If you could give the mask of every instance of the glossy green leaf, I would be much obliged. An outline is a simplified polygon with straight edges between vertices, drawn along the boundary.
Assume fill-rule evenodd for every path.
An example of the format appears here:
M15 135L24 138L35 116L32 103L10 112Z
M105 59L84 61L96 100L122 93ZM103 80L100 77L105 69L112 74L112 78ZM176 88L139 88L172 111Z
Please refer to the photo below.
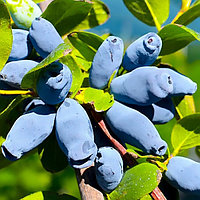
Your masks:
M103 39L99 36L95 34L87 32L74 32L69 35L68 36L69 41L70 41L74 48L78 50L81 55L88 61L92 62L92 61L97 50L103 41Z
M6 136L12 125L17 118L21 115L23 111L22 112L22 107L21 103L22 103L24 99L29 97L28 95L26 96L20 96L22 95L18 96L11 101L10 102L7 106L7 107L3 109L0 113L0 135L4 137Z
M92 7L92 3L90 2L83 1L79 0L54 0L53 3L52 1L42 15L42 17L48 20L52 23L59 33L62 36L70 32L84 20L88 15Z
M172 131L171 140L174 150L174 155L178 154L181 150L192 148L198 145L200 145L200 114L193 114L185 117L178 121L176 125L174 127Z
M60 195L55 192L39 191L40 192L36 192L25 197L20 200L78 200L78 199L70 195L66 194L64 194Z
M92 7L89 13L85 19L85 20L80 23L75 29L76 30L82 30L89 29L102 24L106 22L110 16L110 13L108 8L102 1L98 0L91 0L92 4Z
M53 133L39 146L38 151L39 155L40 153L40 159L43 166L46 170L53 173L58 172L66 168L68 164L66 155L62 152L59 146L54 132Z
M149 195L150 194L146 195L139 200L152 200L151 196Z
M183 48L193 41L196 40L200 40L200 36L197 32L182 25L173 24L169 24L169 25L164 26L158 34L161 38L163 43L162 49L160 55L167 55L175 52Z
M32 0L36 3L39 3L44 1L46 0Z
M111 95L107 92L105 92L102 90L92 88L88 87L83 90L77 95L76 94L76 99L81 103L87 104L88 103L92 104L97 112L105 111L110 108L113 104L114 103L114 99L113 95Z
M70 52L68 44L62 43L44 59L35 67L28 72L23 78L21 84L21 88L26 89L31 88L35 89L37 80L41 70L48 65L64 56L65 56Z
M29 96L20 96L22 95L18 96L10 102L10 104L1 112L0 113L0 120L8 116L9 113L20 103L26 98L31 97Z
M111 200L126 200L135 199L133 200L139 199L143 197L154 190L158 185L160 180L160 176L161 174L157 166L149 163L142 163L128 170L125 174L120 184L119 185L109 196Z
M182 13L176 21L173 22L177 24L187 25L189 24L200 16L200 1L196 3L191 6L190 6L188 10Z
M195 112L195 107L194 100L193 96L186 95L183 97L174 97L173 100L174 104L175 102L176 110L180 118L182 118L188 115L194 114Z
M1 54L0 61L0 69L1 71L7 61L9 57L12 47L12 35L11 22L9 12L3 0L0 0L0 56Z
M64 64L68 66L71 71L72 75L72 85L70 89L70 93L71 93L70 97L73 98L76 94L80 88L82 84L84 77L83 73L82 72L80 67L75 60L75 58L71 55L68 54L68 55L62 58L61 61Z
M158 29L159 30L162 24L167 20L169 13L169 0L165 0L161 2L157 0L123 0L125 4L131 13L140 20L145 23L151 26L156 26Z

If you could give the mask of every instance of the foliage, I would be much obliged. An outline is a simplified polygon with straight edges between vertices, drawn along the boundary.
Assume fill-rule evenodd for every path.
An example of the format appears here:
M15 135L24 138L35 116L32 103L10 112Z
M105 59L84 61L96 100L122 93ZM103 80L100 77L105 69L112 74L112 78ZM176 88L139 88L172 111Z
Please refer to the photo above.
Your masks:
M75 99L81 104L89 104L97 112L102 113L110 108L114 102L114 98L109 92L109 87L103 90L90 88L88 79L89 75L89 71L95 54L105 38L89 32L83 31L102 24L106 22L110 16L108 7L100 0L83 1L79 0L54 0L41 15L53 24L65 42L60 45L47 57L25 75L22 81L21 88L26 90L30 89L33 91L32 96L37 95L36 90L36 84L40 71L52 62L58 60L69 67L72 73L72 84L69 97ZM108 198L112 200L123 199L150 199L149 194L159 185L161 173L166 169L166 161L168 161L170 154L174 156L180 154L184 151L197 146L197 151L199 154L200 138L199 134L200 128L200 114L195 111L195 99L199 99L199 97L186 96L174 98L173 101L176 108L176 119L172 120L168 125L158 125L157 127L163 139L167 142L168 146L169 154L164 156L156 157L152 155L145 155L136 149L139 157L138 164L127 170L121 183L113 192L108 195ZM187 27L190 23L200 16L200 1L197 1L190 5L189 1L182 1L182 7L180 11L170 24L163 25L169 16L169 8L170 0L159 2L156 0L123 0L124 4L132 14L142 22L148 25L156 27L163 44L159 59L156 63L159 67L166 61L170 63L176 69L180 68L171 61L171 57L174 61L173 55L180 56L178 51L187 46L193 41L200 41L200 34ZM37 150L32 151L20 161L24 166L29 155L38 152L41 163L36 166L42 167L47 171L51 173L65 173L69 169L65 156L61 151L55 141L55 134L53 134L39 146ZM0 123L1 127L0 136L0 145L5 140L6 134L14 122L21 113L22 102L28 99L32 95L22 95L18 93L6 103L0 90L0 103L2 108L0 114ZM10 15L7 7L3 0L0 0L0 69L2 69L6 63L12 48L12 29ZM54 186L42 188L33 187L32 193L37 189L36 193L26 196L21 200L38 199L77 199L78 194L73 197L67 194L57 194L61 186L65 182L63 179L59 186ZM15 185L18 180L14 179L12 173L9 177L9 167L12 167L11 162L6 160L0 153L0 169L8 168L5 177L12 182L14 180ZM41 181L48 181L48 185L54 175L45 174L46 179ZM187 71L190 66L186 66L180 70ZM18 175L24 177L24 181L29 181L23 176L21 171ZM19 166L15 168L14 165L14 171L21 170ZM52 192L42 192L46 189L52 190ZM120 72L125 73L121 65ZM34 172L38 177L41 173ZM35 2L41 2L41 0L36 0ZM33 53L33 57L38 55ZM34 156L34 161L38 159ZM1 180L3 186L4 179ZM191 76L195 77L195 73ZM15 113L11 117L11 113ZM23 193L21 197L26 195Z

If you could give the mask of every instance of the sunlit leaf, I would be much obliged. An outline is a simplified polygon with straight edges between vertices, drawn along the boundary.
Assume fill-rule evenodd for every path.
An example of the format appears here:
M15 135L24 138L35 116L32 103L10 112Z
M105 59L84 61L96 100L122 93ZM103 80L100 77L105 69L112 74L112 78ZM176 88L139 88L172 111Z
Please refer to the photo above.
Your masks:
M193 41L196 40L200 40L200 36L197 32L182 25L172 24L170 24L163 27L158 34L161 37L163 45L162 48L160 55L167 55L175 52L183 48Z
M9 57L12 47L12 35L11 22L9 12L3 0L0 0L0 56L0 69L1 71Z

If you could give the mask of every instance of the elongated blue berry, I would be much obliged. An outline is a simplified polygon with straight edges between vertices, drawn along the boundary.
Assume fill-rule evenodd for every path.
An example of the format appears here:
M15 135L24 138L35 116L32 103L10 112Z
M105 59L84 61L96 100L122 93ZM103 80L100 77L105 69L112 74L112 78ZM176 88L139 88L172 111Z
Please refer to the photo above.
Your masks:
M191 95L195 93L197 89L197 84L194 82L189 78L184 75L180 74L180 73L168 68L161 68L162 70L170 75L173 81L173 89L171 93L169 94L172 96L189 95Z
M188 158L183 157L179 156L174 156L176 157L171 158L167 166L167 170L165 173L165 175L169 183L174 187L182 191L187 193L196 194L200 195L200 163L194 161Z
M35 67L38 63L38 62L30 60L20 60L18 61L14 61L7 63L1 71L0 74L0 80L16 88L20 88L21 82L25 74L30 70Z
M92 126L89 118L82 106L72 99L66 98L59 108L57 112L56 119L56 136L60 147L67 157L70 165L75 168L82 168L90 166L94 161L97 152L97 148L94 142L94 138Z
M159 134L156 129L152 123L145 115L116 101L115 102L111 108L107 111L106 112L105 117L106 121L113 132L124 142L139 148L145 152L145 153L159 155L164 155L166 151L167 147L167 146L166 142L161 139Z
M153 32L151 32L139 38L130 45L128 47L123 58L122 66L128 71L132 71L134 69L138 67L144 66L148 66L152 64L153 64L160 52L162 47L162 41L160 37L155 33Z
M98 49L93 60L92 66L91 66L89 78L90 84L90 86L98 89L102 89L106 87L111 76L115 70L117 71L122 61L122 59L124 47L123 41L119 38L114 36L109 36L101 45Z
M8 59L8 61L13 61L25 59L27 57L28 57L31 52L32 48L32 45L29 39L29 32L25 30L19 29L12 29L13 38L12 49L10 55Z
M162 99L156 103L153 104L148 106L143 106L131 105L129 104L128 106L139 111L140 112L150 119L154 124L161 124L166 123L172 119L173 119L175 112L175 108L172 101L170 97L165 97L167 98Z
M53 129L54 124L55 114L56 113L55 108L51 107L47 105L41 105L25 113L16 120L9 132L4 143L2 145L2 152L5 157L10 160L13 161L18 159L26 153L38 146L41 143L49 136Z
M163 98L167 97L173 90L173 80L170 75L170 74L156 67L140 67L126 74L120 76L112 80L111 85L111 92L114 96L115 99L121 102L131 104L146 106L146 105L150 105L157 102Z
M57 46L64 42L61 37L56 30L52 24L47 20L40 17L41 18L36 18L32 23L31 27L29 30L30 35L30 39L35 49L40 55L40 56L44 58L48 56Z
M102 147L98 149L97 155L95 161L95 169L96 179L98 184L105 192L109 193L117 187L122 179L123 175L123 161L119 153L114 148L110 147Z
M37 92L39 96L44 102L48 104L53 105L57 104L63 101L66 97L71 87L72 79L72 75L70 69L65 65L58 62L54 62L44 69L41 73L38 79L36 87L37 88Z

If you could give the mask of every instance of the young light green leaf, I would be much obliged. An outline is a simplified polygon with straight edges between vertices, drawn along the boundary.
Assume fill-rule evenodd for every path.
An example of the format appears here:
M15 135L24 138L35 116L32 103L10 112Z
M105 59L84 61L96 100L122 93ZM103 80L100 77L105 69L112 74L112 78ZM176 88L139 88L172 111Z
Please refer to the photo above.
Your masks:
M6 5L3 0L0 0L0 56L1 54L0 61L0 71L1 71L9 57L12 47L12 30L10 17L9 12L6 6Z
M146 195L139 200L152 200L151 196L148 194Z
M105 92L102 90L92 88L88 87L89 88L84 88L75 98L81 103L88 104L86 103L92 104L97 112L100 112L105 111L111 107L114 103L114 99L113 95L111 95L107 92Z
M58 172L66 168L68 164L66 155L64 154L60 148L56 139L55 133L53 132L38 148L38 154L39 152L41 162L43 167L48 171L54 173Z
M13 20L18 27L24 29L29 29L31 26L32 22L35 18L40 16L42 14L41 10L37 4L31 0L5 0L6 3L11 15Z
M60 195L55 192L39 191L40 192L36 192L25 197L19 200L67 200L65 199L70 200L78 200L78 199L70 195L66 194L64 194Z
M70 93L71 93L70 97L72 98L76 95L80 88L82 84L84 77L83 73L82 73L81 69L75 60L75 58L71 55L68 54L68 55L64 57L60 60L62 63L67 65L71 71L72 75L72 85L70 89Z
M123 0L125 4L131 13L140 20L145 23L151 26L156 26L159 31L161 26L165 21L166 21L169 15L169 0L162 1L162 3L157 0Z
M32 88L35 89L37 80L41 70L48 65L64 56L65 56L72 50L70 50L68 45L64 43L62 43L43 60L35 67L28 72L23 78L21 84L21 88L24 89Z
M70 32L84 20L88 15L92 7L92 3L90 2L83 1L77 0L56 0L52 2L51 2L47 8L42 15L42 17L50 21L54 26L57 30L61 36L63 36Z
M193 41L196 40L200 40L200 34L199 34L193 30L186 27L182 25L175 24L171 24L164 26L157 34L161 37L163 45L162 48L160 55L167 55L175 52L183 48Z
M87 32L74 32L69 35L68 36L69 41L70 41L74 48L76 48L83 57L88 61L92 62L92 61L97 50L103 41L103 39L99 36L95 34Z
M106 22L110 16L110 13L108 8L102 1L98 0L91 0L92 4L92 7L89 13L85 19L85 20L82 21L78 26L73 29L77 30L84 30L89 29L102 24Z
M178 19L177 19L173 22L177 24L187 25L189 24L200 16L200 1L199 1L195 3L190 7L189 8L189 9L182 13L183 14L179 16Z
M178 121L176 125L174 127L172 131L171 140L174 150L175 151L171 154L175 155L177 154L182 150L183 150L195 147L195 146L200 145L200 114L193 114L185 117Z
M139 199L143 197L154 190L158 185L161 177L161 173L156 165L155 165L148 163L142 163L132 168L127 171L126 172L120 184L119 185L109 196L111 200L122 200L120 199L126 200L135 199Z
M175 97L174 96L173 101L176 107L176 110L180 118L182 118L188 115L194 114L195 112L195 107L194 100L193 96L186 95L183 97Z

